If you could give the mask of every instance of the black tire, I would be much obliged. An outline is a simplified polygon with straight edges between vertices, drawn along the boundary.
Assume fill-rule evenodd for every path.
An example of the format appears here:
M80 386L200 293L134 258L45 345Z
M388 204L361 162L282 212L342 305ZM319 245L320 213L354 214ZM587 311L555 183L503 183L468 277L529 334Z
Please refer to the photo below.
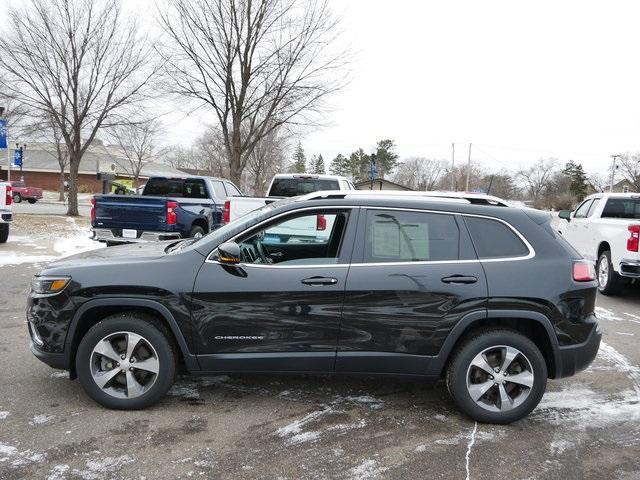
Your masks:
M108 408L126 410L133 410L146 408L158 402L166 393L172 385L175 377L177 356L175 348L170 338L170 334L162 324L151 317L135 313L123 313L110 316L99 322L86 333L79 344L76 356L76 369L79 381L87 394L98 403ZM92 373L92 351L105 338L118 332L129 332L139 335L152 346L157 355L158 371L148 390L136 397L130 398L119 398L109 393L97 385ZM113 370L119 370L119 366Z
M8 239L9 234L9 230L10 228L8 223L3 223L1 224L0 225L0 243L6 243Z
M38 200L34 198L30 198L29 200L28 198L28 203L31 204L35 204L37 201Z
M14 193L12 198L14 203L21 203L22 199L22 197L20 193Z
M598 283L598 290L604 295L615 295L619 293L624 284L623 278L613 270L610 251L603 251L601 254L596 265L596 275ZM606 267L606 281L602 281L601 267Z
M457 347L450 360L446 374L446 384L450 394L460 409L475 421L486 423L507 424L521 419L528 415L539 403L546 389L547 373L547 367L541 352L532 341L520 333L514 330L499 328L488 328L473 332ZM514 348L520 351L529 363L533 371L533 384L528 390L524 390L527 394L522 402L514 408L504 411L491 411L477 403L471 396L467 386L467 376L471 370L471 364L475 357L484 351L496 346L504 346ZM496 395L497 391L487 391L486 395ZM512 388L506 383L507 388ZM508 377L504 378L508 383Z
M205 235L205 230L201 227L196 225L191 228L190 234L190 238L196 238L201 237Z

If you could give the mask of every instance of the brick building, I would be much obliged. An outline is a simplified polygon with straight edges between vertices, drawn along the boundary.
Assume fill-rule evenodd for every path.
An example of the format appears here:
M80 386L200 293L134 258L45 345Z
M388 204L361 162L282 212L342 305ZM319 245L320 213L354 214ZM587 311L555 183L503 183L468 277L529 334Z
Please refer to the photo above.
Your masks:
M97 143L89 148L83 157L79 168L78 181L79 190L83 192L100 193L102 189L102 182L96 179L96 175L98 171L106 173L116 173L116 179L131 180L131 167L119 148L112 146L105 146ZM60 184L60 172L55 145L39 143L37 144L28 144L24 152L22 175L27 185L57 192ZM148 178L154 176L185 176L183 172L163 163L151 161L143 166L139 179L140 184L145 183ZM0 150L0 179L6 180L8 171L6 150ZM20 180L20 170L12 166L11 171L11 180ZM68 165L65 169L65 179L68 179Z

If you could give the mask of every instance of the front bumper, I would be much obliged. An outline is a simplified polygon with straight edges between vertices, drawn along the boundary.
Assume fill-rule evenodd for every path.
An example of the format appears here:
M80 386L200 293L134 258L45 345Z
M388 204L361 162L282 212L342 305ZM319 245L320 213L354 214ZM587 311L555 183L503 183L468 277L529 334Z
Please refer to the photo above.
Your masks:
M602 336L599 326L596 324L585 342L575 345L565 346L559 347L558 363L556 366L556 374L555 378L559 378L571 376L587 368L595 358L598 352Z
M636 260L627 260L623 259L620 263L619 268L619 274L624 277L633 278L640 278L640 261Z
M66 370L70 370L70 368L68 356L63 353L56 353L46 352L39 349L32 340L30 347L31 351L36 358L46 364L53 368L57 369Z
M123 237L121 229L109 229L93 228L93 240L101 242L118 243L138 243L155 242L165 240L182 239L180 232L162 232L146 231L138 232L137 238L131 238Z

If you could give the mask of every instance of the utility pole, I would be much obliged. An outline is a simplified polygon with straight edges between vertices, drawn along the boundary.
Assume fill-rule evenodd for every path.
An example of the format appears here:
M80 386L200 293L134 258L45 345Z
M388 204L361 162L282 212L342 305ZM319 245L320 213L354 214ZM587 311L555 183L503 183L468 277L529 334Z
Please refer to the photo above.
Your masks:
M619 154L613 154L615 155L611 155L612 161L612 166L610 180L610 188L609 193L613 193L614 181L615 173L616 167L617 169L616 162L617 158L621 157L621 155Z
M456 143L452 142L452 155L451 176L451 191L455 191L456 190L455 185L455 169L454 171L455 163L455 144Z
M468 160L466 176L466 184L465 191L469 191L470 172L471 162L471 149L472 145L473 144L469 143Z
M3 117L5 111L5 107L0 107L0 120L3 120L2 128L5 130L2 133L3 140L3 144L7 150L7 181L10 182L11 180L11 161L10 154L11 152L8 133L8 122L7 118Z

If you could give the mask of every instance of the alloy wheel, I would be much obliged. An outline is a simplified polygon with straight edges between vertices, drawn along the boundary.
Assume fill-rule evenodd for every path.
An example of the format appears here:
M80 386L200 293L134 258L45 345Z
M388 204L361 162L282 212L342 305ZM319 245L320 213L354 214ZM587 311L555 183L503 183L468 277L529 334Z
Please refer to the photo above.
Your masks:
M505 412L513 409L523 404L531 392L534 382L534 375L530 360L521 351L513 347L504 345L497 345L485 349L473 358L467 370L467 390L472 400L483 409L494 412Z
M598 267L598 283L601 288L605 288L608 282L609 276L609 266L607 258L603 255L600 259Z
M108 335L98 342L94 348L89 359L92 378L98 387L107 394L117 398L133 398L141 396L151 388L157 379L160 366L157 352L148 340L133 332L123 331Z

